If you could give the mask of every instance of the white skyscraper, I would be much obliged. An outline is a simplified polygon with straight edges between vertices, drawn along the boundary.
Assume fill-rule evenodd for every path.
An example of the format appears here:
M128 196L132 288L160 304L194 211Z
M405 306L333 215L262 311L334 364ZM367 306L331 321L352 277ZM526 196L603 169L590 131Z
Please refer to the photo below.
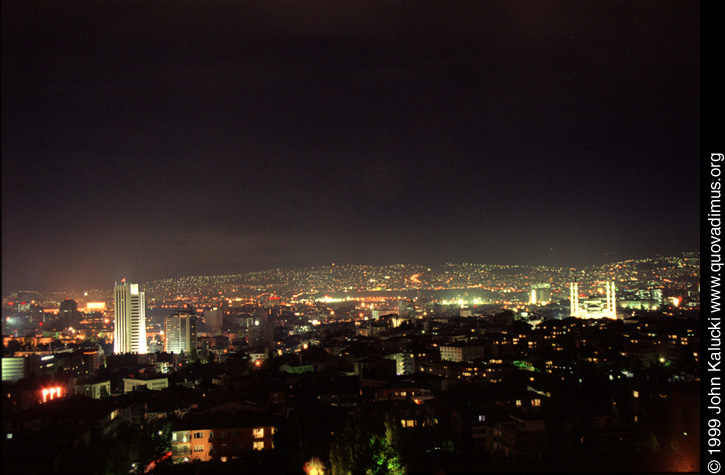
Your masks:
M145 293L138 290L138 284L127 284L124 279L121 284L115 286L115 305L114 312L115 316L114 333L114 354L131 352L142 354L147 353L145 314Z

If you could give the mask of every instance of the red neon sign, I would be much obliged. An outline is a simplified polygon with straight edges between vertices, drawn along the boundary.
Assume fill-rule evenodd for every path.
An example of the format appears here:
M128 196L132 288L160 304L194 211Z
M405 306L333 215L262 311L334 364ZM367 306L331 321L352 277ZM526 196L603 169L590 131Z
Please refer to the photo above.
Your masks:
M43 403L47 402L48 400L52 400L56 398L56 397L60 397L62 396L61 391L61 387L56 387L44 389L42 391Z

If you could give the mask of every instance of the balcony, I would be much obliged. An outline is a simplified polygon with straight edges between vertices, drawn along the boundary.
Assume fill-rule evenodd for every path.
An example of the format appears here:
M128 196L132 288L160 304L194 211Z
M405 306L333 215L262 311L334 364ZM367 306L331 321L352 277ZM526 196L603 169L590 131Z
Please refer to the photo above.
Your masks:
M189 446L185 445L183 446L172 446L172 456L176 457L177 456L187 456L191 454L191 449Z

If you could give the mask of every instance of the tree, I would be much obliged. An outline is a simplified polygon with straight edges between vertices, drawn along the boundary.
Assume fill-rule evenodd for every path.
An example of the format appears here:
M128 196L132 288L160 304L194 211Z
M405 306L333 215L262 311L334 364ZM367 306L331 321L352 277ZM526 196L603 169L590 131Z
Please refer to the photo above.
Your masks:
M402 475L406 473L406 468L402 463L399 451L399 425L393 416L387 415L382 427L377 427L368 421L356 416L349 418L341 431L337 434L330 450L330 460L332 475L355 475L359 474L372 475L388 474L393 475Z
M374 433L371 440L373 458L373 465L365 470L366 475L403 475L407 472L401 461L399 450L399 437L400 427L392 416L387 416L385 422L385 429L383 437Z
M360 471L361 467L367 467L372 459L370 444L371 435L365 423L357 417L353 416L347 420L341 431L335 434L335 439L330 448L330 462L332 475L348 475L364 473L364 469Z

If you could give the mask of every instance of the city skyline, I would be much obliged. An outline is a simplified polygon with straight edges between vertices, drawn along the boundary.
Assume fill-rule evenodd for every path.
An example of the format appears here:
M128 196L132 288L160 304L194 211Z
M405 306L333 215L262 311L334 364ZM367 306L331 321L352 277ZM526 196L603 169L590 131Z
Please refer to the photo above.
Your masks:
M183 276L138 283L139 289L144 291L154 307L173 308L190 304L216 307L219 301L242 298L258 299L265 296L275 296L295 300L298 296L304 300L331 296L356 298L374 294L386 299L432 296L451 299L457 291L466 302L477 299L482 303L486 298L501 299L501 292L528 292L533 284L545 284L547 297L542 300L549 300L553 292L558 294L558 299L567 299L572 283L581 284L579 295L602 294L607 290L603 283L613 281L619 290L634 291L651 288L670 289L680 299L689 291L699 291L700 278L700 253L684 253L679 256L658 256L654 258L610 262L604 265L584 268L463 263L448 263L438 266L418 264L399 264L383 266L355 265L333 265L305 268L276 268L240 274ZM108 287L56 290L45 292L26 290L3 296L3 301L9 303L35 302L54 308L69 298L84 302L109 302L114 298Z
M191 4L127 2L111 5L9 1L2 4L2 247L3 295L15 290L100 287L125 275L137 282L187 275L219 275L271 268L350 264L477 262L581 267L621 259L699 251L699 5L666 2L654 10L647 2L538 4L461 2L454 7L438 1L404 4L313 1L291 6L284 2L210 2L200 11Z
M21 467L66 473L183 473L190 467L203 473L258 471L284 473L353 471L363 466L380 468L383 456L390 473L529 473L533 472L582 473L596 465L609 473L653 473L690 472L700 465L699 405L702 356L698 252L681 256L627 261L589 270L451 264L435 269L418 266L331 266L299 272L272 271L248 274L249 280L200 277L152 283L145 288L123 281L116 285L113 309L90 292L81 303L66 298L56 311L37 301L3 302L3 463L13 473ZM395 292L360 292L361 298L315 297L304 288L413 287L458 287L462 284L497 289L480 302L470 290L410 299ZM146 345L118 345L134 337L130 317L138 317L135 329ZM298 290L290 298L273 295L281 281ZM376 446L384 433L387 446ZM576 285L579 276L590 285Z
M156 282L171 280L181 280L191 278L219 278L261 274L278 271L306 272L316 269L324 269L354 267L385 268L399 266L444 268L451 265L466 265L498 267L532 268L568 270L583 272L592 269L600 268L624 262L655 261L662 259L676 259L696 255L699 261L699 251L687 251L667 256L658 254L653 256L619 260L611 259L600 264L593 264L584 266L554 265L543 265L527 263L495 263L449 262L442 262L434 264L430 262L416 263L411 262L403 263L386 263L377 265L365 264L337 264L333 262L321 263L315 266L295 266L285 265L262 267L244 272L235 272L200 274L194 274L160 275L153 279L141 282L141 286ZM98 282L90 285L70 287L13 289L3 292L3 298L19 292L48 292L52 293L65 292L73 294L82 293L86 290L99 290L107 287L108 282ZM119 280L123 283L126 279L126 274L122 274L125 276ZM115 279L115 285L118 285L119 279Z

